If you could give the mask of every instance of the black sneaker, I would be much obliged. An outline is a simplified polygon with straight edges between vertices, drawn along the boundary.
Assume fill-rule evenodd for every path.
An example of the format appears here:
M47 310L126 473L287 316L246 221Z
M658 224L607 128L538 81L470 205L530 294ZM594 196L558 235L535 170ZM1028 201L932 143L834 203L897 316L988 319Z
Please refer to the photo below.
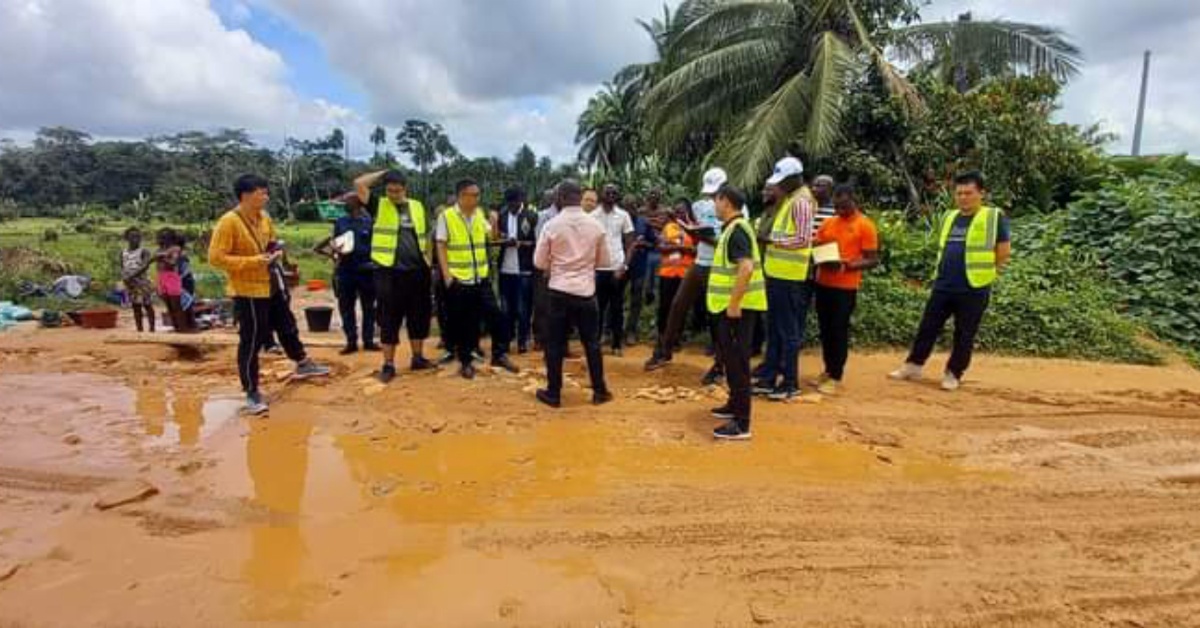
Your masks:
M606 390L593 393L592 404L597 406L606 404L614 400L614 395L609 391Z
M715 429L713 433L714 438L718 440L741 441L750 440L752 436L748 424L743 426L737 420L731 420L724 425Z
M764 380L757 380L752 385L752 394L756 396L768 396L777 391L776 386L769 382Z
M613 347L612 350L612 355L615 357L623 357L623 349L620 347Z
M528 344L523 343L518 345L518 354L523 355L528 354L529 350Z
M390 383L396 376L396 370L394 365L390 364L384 364L377 375L377 379L384 384Z
M446 350L438 360L438 365L447 365L451 363L455 360L455 353Z
M536 398L539 402L552 408L561 408L561 401L558 397L552 396L548 390L542 389L538 389L535 394Z
M339 351L339 355L349 355L354 354L358 352L358 348L356 344L347 344L343 349Z
M734 412L726 405L711 410L711 415L715 418L723 420L733 420L736 416Z
M493 367L500 368L512 373L519 373L520 370L506 355L492 358L491 365Z
M413 371L419 371L432 370L437 368L437 364L429 360L422 356L414 356L410 362L410 369Z
M461 367L460 371L460 375L463 379L472 380L475 378L476 372L475 368L473 364L466 364Z
M789 402L799 397L800 393L799 389L793 386L780 386L768 394L768 398L772 401L779 402Z
M644 371L651 372L664 368L670 364L673 359L669 356L660 355L656 354L646 361L644 367Z
M769 369L767 364L763 363L754 368L751 373L752 380L764 380L768 379L768 375Z
M720 370L714 367L707 372L701 380L701 384L704 386L712 386L720 384L725 378L724 373Z

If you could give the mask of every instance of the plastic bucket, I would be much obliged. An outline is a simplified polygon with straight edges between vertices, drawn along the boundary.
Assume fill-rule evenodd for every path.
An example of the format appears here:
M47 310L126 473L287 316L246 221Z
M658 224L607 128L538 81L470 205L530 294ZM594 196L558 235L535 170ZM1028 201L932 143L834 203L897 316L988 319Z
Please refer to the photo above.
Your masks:
M315 333L324 333L330 330L333 312L333 308L326 306L311 306L305 308L304 312L309 331Z

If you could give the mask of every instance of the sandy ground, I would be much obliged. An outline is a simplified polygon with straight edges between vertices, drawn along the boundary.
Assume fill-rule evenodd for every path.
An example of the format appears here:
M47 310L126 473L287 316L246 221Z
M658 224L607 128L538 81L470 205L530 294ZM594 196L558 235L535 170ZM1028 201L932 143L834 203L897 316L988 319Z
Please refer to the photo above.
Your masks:
M339 359L331 349L313 351L336 369L328 383L282 382L287 362L265 363L273 407L269 420L240 419L232 348L184 358L168 347L106 345L97 331L18 329L0 336L0 626L236 626L261 624L319 626L1200 626L1200 374L1184 366L1151 368L981 357L960 394L944 394L934 384L897 384L884 378L900 355L853 355L845 394L785 405L759 404L752 443L713 444L707 412L722 396L695 386L707 360L693 353L662 373L642 374L645 348L605 361L618 401L598 410L586 404L583 363L574 364L563 411L540 410L528 389L534 377L485 372L470 384L447 372L402 376L387 389L370 381L376 354ZM148 499L102 512L93 506L138 478L161 491ZM686 388L670 403L633 398L651 385ZM804 373L818 372L815 356L804 356ZM535 356L520 356L521 366L537 369Z

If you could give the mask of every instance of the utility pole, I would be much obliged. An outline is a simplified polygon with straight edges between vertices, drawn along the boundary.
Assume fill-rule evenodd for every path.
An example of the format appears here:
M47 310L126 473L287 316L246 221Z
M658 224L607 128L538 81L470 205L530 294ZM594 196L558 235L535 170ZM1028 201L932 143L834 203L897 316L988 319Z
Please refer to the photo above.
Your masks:
M1149 73L1151 61L1151 51L1147 50L1144 55L1144 61L1141 87L1132 148L1132 155L1135 157L1140 156L1142 143L1144 124L1144 119L1148 89Z

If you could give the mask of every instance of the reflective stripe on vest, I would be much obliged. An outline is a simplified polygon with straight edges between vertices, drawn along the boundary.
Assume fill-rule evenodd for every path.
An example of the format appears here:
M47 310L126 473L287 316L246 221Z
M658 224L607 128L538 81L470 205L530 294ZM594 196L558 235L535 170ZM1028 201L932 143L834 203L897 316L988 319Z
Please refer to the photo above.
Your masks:
M447 261L450 273L456 279L463 282L471 282L487 279L489 275L488 254L487 244L488 238L488 229L487 220L476 214L470 230L468 230L466 219L456 205L445 212L447 232Z
M685 277L688 269L694 264L695 258L694 252L683 252L678 251L671 253L661 253L658 276L664 278L681 278ZM681 235L673 241L667 242L667 246L685 246L690 244L689 237L676 225Z
M810 238L808 246L802 249L783 249L772 244L766 247L764 269L766 276L778 279L793 281L806 281L809 277L809 269L812 251ZM802 187L780 205L775 217L771 233L771 240L790 239L796 237L798 228L793 217L792 205L803 197L807 199L811 205L813 200L806 187Z
M380 198L372 237L371 260L383 267L389 268L394 265L401 227L400 222L400 213L394 203L386 197ZM409 212L422 256L427 258L428 240L428 222L426 212L422 202L412 199L408 199Z
M741 302L742 310L765 311L767 307L765 281L761 265L757 262L759 253L754 231L747 219L739 217L727 226L722 233L716 248L708 282L706 301L709 312L715 314L723 312L728 308L738 272L738 265L729 261L727 253L728 243L735 229L743 229L751 242L751 259L755 260L754 268L751 278Z
M984 205L972 218L967 234L964 259L968 282L971 287L978 289L990 286L998 276L995 250L997 242L1001 212L993 208ZM944 254L954 223L961 214L957 209L946 214L942 225L939 250L935 274L940 271Z

